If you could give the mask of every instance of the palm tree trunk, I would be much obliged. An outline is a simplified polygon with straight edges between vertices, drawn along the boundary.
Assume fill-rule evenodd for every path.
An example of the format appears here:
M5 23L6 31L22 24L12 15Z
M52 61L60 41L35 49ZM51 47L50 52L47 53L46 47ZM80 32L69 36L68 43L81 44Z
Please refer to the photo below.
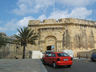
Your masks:
M23 54L22 58L25 59L25 44L23 47Z

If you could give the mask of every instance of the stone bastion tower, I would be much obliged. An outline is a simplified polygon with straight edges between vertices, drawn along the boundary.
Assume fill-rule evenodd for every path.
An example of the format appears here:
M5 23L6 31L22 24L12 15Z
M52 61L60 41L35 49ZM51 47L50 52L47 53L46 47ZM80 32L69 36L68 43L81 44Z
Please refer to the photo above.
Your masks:
M54 20L56 19L51 19L43 20L42 22L38 20L30 20L28 26L29 28L34 30L34 31L39 33L39 37L37 41L35 42L38 43L34 46L33 46L34 48L32 49L36 50L40 50L44 52L44 51L49 50L62 51L60 50L70 49L74 51L76 54L79 51L84 51L89 50L96 49L96 22L94 21L84 20L80 19L68 18L61 18L63 19Z

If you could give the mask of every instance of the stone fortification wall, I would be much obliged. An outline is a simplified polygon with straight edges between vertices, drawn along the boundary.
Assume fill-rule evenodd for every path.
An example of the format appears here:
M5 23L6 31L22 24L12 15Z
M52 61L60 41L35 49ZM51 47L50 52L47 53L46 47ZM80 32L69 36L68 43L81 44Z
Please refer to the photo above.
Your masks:
M36 25L49 24L72 24L83 25L92 26L96 26L96 22L87 20L79 19L67 18L64 18L56 20L54 19L47 19L42 21L38 20L30 20L28 25L30 26L31 25Z
M47 45L53 45L54 43L55 47L55 51L60 51L66 49L70 49L74 51L74 56L77 56L77 53L81 51L86 51L94 49L96 49L96 22L94 21L85 20L81 19L67 18L64 18L56 20L54 19L49 19L41 21L37 20L30 20L28 26L30 28L35 30L35 31L40 33L40 35L39 40L37 46L38 44L38 48L36 49L38 49L42 48L45 52L46 50ZM52 41L52 37L53 38L53 42L49 42ZM47 37L49 37L49 41L48 39Z

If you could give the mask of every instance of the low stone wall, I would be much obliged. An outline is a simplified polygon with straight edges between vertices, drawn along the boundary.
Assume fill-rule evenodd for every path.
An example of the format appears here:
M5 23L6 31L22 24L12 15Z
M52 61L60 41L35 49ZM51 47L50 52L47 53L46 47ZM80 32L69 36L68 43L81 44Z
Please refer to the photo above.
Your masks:
M96 52L96 49L92 49L94 50L86 51L78 52L77 55L77 57L82 58L90 58L93 52Z
M77 53L77 57L82 58L90 58L91 57L91 53L89 51L87 52L79 52Z
M20 45L12 44L8 44L5 46L0 47L0 59L22 59L23 51L23 47ZM32 58L32 51L37 51L37 49L33 46L29 44L28 44L26 48L25 55L26 60L27 59Z

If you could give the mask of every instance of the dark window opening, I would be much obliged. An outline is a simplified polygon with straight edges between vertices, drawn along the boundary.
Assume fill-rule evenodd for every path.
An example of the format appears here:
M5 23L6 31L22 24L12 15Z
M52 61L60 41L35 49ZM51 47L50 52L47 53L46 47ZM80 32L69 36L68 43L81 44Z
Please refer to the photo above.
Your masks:
M47 46L47 50L52 50L51 47L52 46Z

